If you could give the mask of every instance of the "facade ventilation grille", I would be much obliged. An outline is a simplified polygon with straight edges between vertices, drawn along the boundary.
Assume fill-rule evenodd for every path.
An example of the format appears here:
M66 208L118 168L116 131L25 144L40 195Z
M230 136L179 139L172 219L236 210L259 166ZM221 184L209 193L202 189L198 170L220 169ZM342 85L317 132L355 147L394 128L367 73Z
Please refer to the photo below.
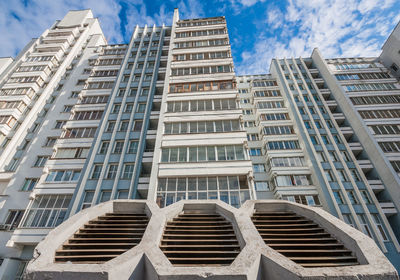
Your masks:
M167 223L163 236L160 247L171 263L175 266L219 266L230 265L240 252L240 247L231 223L219 214L213 213L207 213L196 211L186 211Z
M148 223L148 217L144 214L134 214L108 213L88 222L80 229L56 251L55 260L57 262L88 263L103 263L112 259L120 255L140 243Z
M255 212L252 218L253 222L264 241L267 245L291 260L304 267L324 267L347 266L359 265L357 258L353 256L352 252L344 247L338 240L333 237L317 224L310 220L291 212Z

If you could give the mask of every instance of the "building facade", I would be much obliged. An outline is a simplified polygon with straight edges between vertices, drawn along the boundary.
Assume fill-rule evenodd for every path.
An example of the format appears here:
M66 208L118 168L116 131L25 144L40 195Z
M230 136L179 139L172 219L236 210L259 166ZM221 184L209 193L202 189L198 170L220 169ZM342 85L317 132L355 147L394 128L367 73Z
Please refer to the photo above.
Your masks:
M396 268L400 269L399 246L400 130L400 85L393 68L393 55L377 58L350 58L324 59L317 48L309 58L272 59L269 74L236 76L225 17L180 20L176 9L171 26L136 27L128 44L111 45L106 42L98 21L89 10L72 11L27 45L15 59L0 59L0 219L2 226L0 233L0 279L21 279L27 262L31 259L35 247L50 231L82 210L114 199L148 199L163 208L182 200L220 200L238 209L249 199L281 199L323 209L372 238ZM398 34L398 26L383 47L392 50Z

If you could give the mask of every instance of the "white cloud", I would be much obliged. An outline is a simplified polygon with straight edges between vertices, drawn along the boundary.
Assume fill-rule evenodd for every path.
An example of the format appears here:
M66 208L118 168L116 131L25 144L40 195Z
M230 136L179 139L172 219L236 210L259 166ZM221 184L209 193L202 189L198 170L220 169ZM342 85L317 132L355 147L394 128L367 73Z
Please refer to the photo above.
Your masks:
M56 20L62 19L69 10L84 9L91 8L94 15L99 18L103 30L108 40L114 42L121 42L123 40L120 28L120 21L118 14L121 8L116 0L88 0L84 2L79 0L32 0L28 1L16 0L12 0L12 4L7 1L0 1L0 9L3 15L0 18L0 30L2 30L2 42L0 45L0 56L14 56L34 37L39 37L45 29L49 28Z
M160 6L159 12L152 15L148 14L144 0L88 0L84 1L78 0L11 0L12 4L6 1L0 1L0 10L2 14L0 17L0 30L4 31L2 41L0 45L0 56L14 56L34 37L39 37L45 29L49 28L56 20L62 19L69 10L92 9L94 16L98 18L106 38L111 43L122 43L128 41L136 25L143 26L147 24L148 26L165 24L170 25L172 20L173 10L167 12L164 4ZM179 5L181 15L186 16L189 18L203 16L204 12L201 3L196 0L188 0L186 4L182 1ZM121 30L121 13L126 14L126 23Z
M285 15L284 22L278 24L279 30L274 22L283 16L276 16L277 9L271 5L266 12L267 17L265 31L259 34L251 51L247 50L241 61L236 66L238 74L268 72L269 65L272 58L310 56L313 48L318 47L325 57L356 56L379 56L381 46L384 40L389 34L397 20L393 21L395 16L400 17L394 13L390 16L388 10L395 5L394 0L379 1L375 0L289 0ZM273 39L268 31L275 30Z

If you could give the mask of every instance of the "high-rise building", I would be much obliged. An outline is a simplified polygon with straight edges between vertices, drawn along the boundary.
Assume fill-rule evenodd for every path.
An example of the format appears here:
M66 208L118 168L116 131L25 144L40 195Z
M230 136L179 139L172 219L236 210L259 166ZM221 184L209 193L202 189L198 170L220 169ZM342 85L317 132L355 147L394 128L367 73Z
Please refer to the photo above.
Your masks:
M143 262L155 267L145 277L185 275L196 272L183 269L167 270L168 266L205 266L201 273L229 276L268 277L286 277L318 275L336 276L338 265L343 267L340 276L351 277L359 271L369 276L396 277L384 254L399 271L400 267L399 197L400 179L400 84L396 77L397 58L393 50L398 39L398 26L385 44L381 57L324 59L317 49L307 58L273 59L268 74L235 76L225 17L181 20L176 9L170 26L135 27L129 44L108 45L99 24L90 10L72 11L27 45L16 58L0 58L0 279L21 279L37 244L50 234L39 246L32 268L39 280L44 267L64 278L58 271L106 271L111 274L128 264L116 260L120 254L142 250L148 258L133 265L125 272L141 276ZM69 262L99 263L95 268L89 264L80 270ZM233 265L235 270L213 269L213 263L222 266ZM276 268L269 260L272 254L276 259ZM112 260L116 266L100 266ZM350 228L326 212L347 223ZM370 251L382 250L374 256ZM193 234L189 243L184 239ZM272 273L276 269L285 274Z

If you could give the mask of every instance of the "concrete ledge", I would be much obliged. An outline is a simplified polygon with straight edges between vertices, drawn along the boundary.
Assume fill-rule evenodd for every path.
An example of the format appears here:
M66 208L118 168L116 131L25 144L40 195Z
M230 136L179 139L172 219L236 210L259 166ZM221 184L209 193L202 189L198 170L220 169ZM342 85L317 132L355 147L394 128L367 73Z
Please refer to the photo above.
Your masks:
M134 200L116 200L103 203L80 212L72 217L50 232L48 236L36 247L34 257L27 267L27 279L144 279L148 280L165 279L171 280L196 279L307 279L399 279L396 271L377 246L373 240L321 209L280 200L257 200L247 201L239 210L221 201L180 201L165 208L161 209L152 201ZM269 212L280 211L291 211L315 222L340 241L357 256L360 265L355 266L314 268L305 268L292 261L265 244L253 223L251 217L256 210ZM239 243L241 251L231 265L227 266L181 267L172 265L159 247L165 227L167 222L186 210L200 210L206 212L216 212L231 222ZM54 263L55 251L86 222L106 213L145 213L150 219L141 241L138 245L110 261L100 264L88 264Z

